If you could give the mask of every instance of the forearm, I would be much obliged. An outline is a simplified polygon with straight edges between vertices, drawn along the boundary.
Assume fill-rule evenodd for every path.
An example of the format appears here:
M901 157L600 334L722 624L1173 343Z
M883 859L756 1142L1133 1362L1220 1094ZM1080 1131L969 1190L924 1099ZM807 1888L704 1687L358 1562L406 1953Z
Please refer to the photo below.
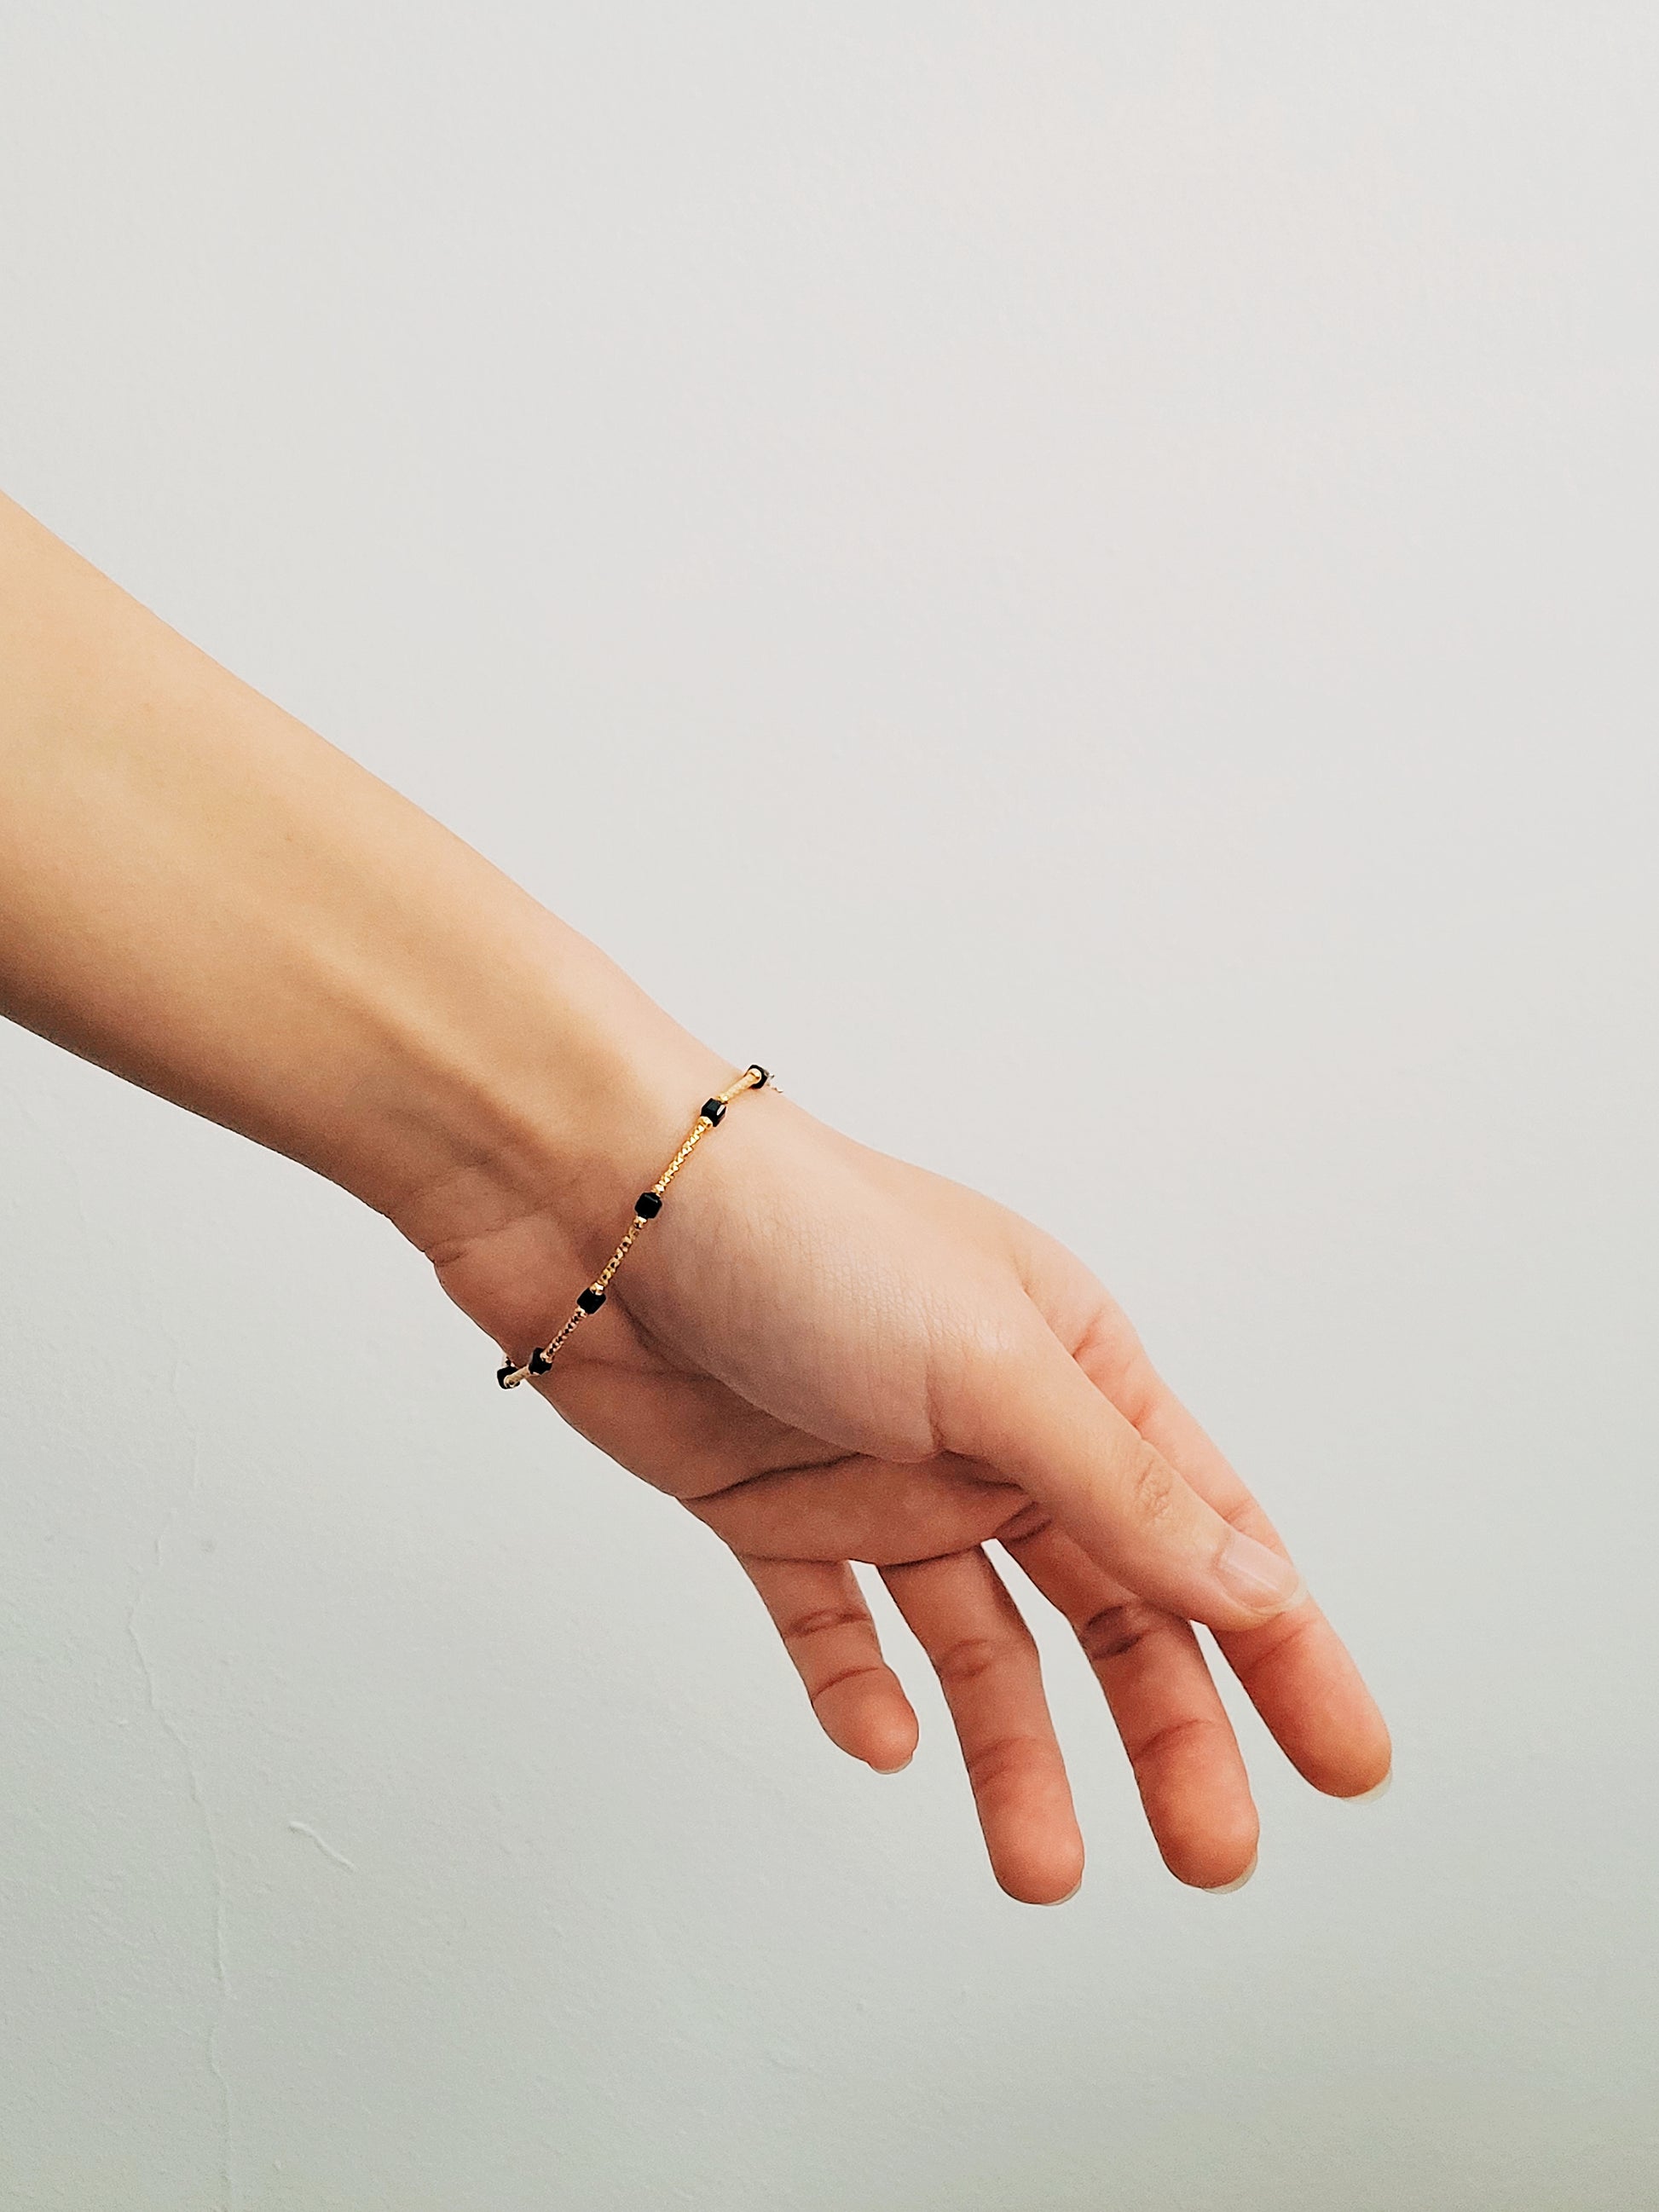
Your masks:
M1387 1730L1261 1510L1209 1439L1161 1384L1121 1312L1072 1254L988 1200L842 1137L769 1090L752 1096L614 1285L603 1316L535 1372L532 1386L608 1455L684 1502L736 1553L783 1634L829 1733L887 1771L915 1744L915 1716L884 1662L849 1562L873 1564L933 1660L953 1714L998 1875L1014 1894L1050 1903L1076 1886L1082 1849L1029 1634L983 1549L999 1541L1074 1626L1114 1704L1160 1847L1182 1879L1219 1887L1249 1873L1257 1826L1237 1745L1186 1621L1206 1622L1289 1755L1321 1789L1357 1795L1387 1773ZM676 1025L606 959L421 811L208 660L0 501L0 1007L81 1054L308 1164L384 1212L433 1258L442 1288L515 1363L550 1340L703 1099L737 1072Z
M197 651L11 504L0 500L0 1010L76 1053L313 1168L392 1218L424 1247L441 1243L451 1209L471 1224L534 1198L578 1214L616 1150L651 1152L722 1062L680 1030L606 958L422 811Z

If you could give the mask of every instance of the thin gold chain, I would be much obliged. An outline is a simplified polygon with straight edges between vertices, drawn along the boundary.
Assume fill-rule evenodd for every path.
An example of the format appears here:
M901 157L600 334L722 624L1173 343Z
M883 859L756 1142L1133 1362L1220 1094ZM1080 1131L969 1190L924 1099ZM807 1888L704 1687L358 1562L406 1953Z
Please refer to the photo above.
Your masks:
M665 1192L700 1142L720 1121L729 1103L746 1090L761 1088L770 1081L769 1071L753 1063L726 1088L707 1099L694 1124L657 1180L636 1199L631 1224L599 1273L580 1294L570 1316L549 1342L532 1350L522 1364L515 1364L509 1356L496 1372L501 1389L512 1389L532 1376L548 1373L557 1353L581 1321L604 1304L608 1285L641 1231L660 1212Z

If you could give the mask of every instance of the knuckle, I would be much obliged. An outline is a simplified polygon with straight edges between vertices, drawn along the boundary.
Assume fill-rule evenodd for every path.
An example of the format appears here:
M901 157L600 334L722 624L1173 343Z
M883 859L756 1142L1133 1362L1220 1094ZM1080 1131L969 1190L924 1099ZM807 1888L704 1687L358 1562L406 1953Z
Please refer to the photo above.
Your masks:
M963 1637L942 1649L933 1661L939 1680L947 1691L961 1689L979 1680L1010 1656L1013 1639L981 1635Z
M1102 1607L1080 1624L1077 1631L1079 1643L1091 1664L1103 1664L1125 1656L1149 1636L1165 1626L1166 1617L1139 1600L1128 1600Z
M1143 1523L1154 1528L1161 1527L1173 1517L1179 1502L1179 1486L1172 1468L1144 1437L1138 1437L1128 1453L1125 1472L1127 1487L1134 1513Z
M1019 1507L1009 1520L1002 1524L994 1532L994 1540L1008 1547L1025 1542L1044 1532L1051 1524L1051 1516L1047 1510L1033 1502L1028 1501Z
M1249 1659L1235 1662L1235 1670L1243 1686L1254 1695L1253 1685L1259 1686L1284 1661L1287 1654L1305 1639L1316 1636L1322 1623L1314 1608L1306 1606L1268 1621L1261 1628L1252 1632Z
M877 1662L868 1661L854 1663L837 1670L825 1679L812 1685L809 1691L809 1701L814 1711L822 1717L822 1702L833 1692L854 1680L885 1674L885 1668Z
M976 1747L964 1756L964 1765L971 1788L976 1796L994 1790L1013 1777L1028 1771L1042 1750L1037 1739L1025 1733L1010 1732Z
M810 1610L793 1619L786 1632L786 1641L792 1645L808 1641L840 1629L864 1626L865 1615L860 1611L848 1606L831 1605Z
M1205 1714L1182 1714L1161 1723L1133 1745L1133 1761L1137 1769L1178 1752L1186 1753L1211 1741L1221 1733L1214 1718Z

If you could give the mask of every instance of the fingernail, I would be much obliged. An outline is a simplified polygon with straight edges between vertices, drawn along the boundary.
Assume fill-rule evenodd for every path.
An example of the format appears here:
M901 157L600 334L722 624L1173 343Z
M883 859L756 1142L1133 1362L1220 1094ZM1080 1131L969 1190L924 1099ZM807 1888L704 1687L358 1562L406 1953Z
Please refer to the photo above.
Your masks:
M1080 1876L1079 1881L1072 1890L1058 1899L1042 1901L1047 1910L1068 1903L1079 1894L1084 1883Z
M1391 1766L1379 1783L1368 1790L1356 1795L1346 1801L1356 1803L1365 1802L1380 1797L1389 1790L1393 1778L1393 1771Z
M872 1761L869 1762L872 1771L879 1774L892 1775L903 1771L912 1763L915 1754L914 1751L902 1760L894 1765L883 1765Z
M1253 1854L1251 1860L1243 1873L1231 1882L1206 1887L1204 1893L1219 1895L1235 1893L1249 1881L1256 1869L1259 1854Z
M1289 1608L1309 1595L1297 1567L1278 1553L1239 1532L1232 1533L1216 1562L1216 1575L1232 1595L1255 1612L1271 1616Z

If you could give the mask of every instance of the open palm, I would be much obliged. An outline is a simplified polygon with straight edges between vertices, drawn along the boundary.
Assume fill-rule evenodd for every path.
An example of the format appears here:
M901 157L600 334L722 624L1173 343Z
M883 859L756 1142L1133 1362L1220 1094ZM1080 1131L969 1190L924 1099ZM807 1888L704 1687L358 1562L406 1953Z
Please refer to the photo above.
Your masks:
M534 1385L571 1425L623 1466L678 1499L731 1546L761 1595L833 1741L884 1771L905 1764L917 1739L915 1713L881 1650L850 1562L874 1565L937 1671L951 1711L997 1880L1022 1900L1057 1902L1080 1881L1084 1850L1029 1629L984 1547L995 1542L1072 1625L1105 1692L1164 1862L1182 1881L1217 1888L1243 1877L1255 1855L1257 1820L1239 1748L1191 1623L1205 1620L1280 1747L1314 1786L1339 1796L1365 1793L1387 1776L1390 1753L1383 1722L1334 1631L1280 1563L1284 1547L1237 1474L1156 1375L1125 1316L1091 1273L1055 1240L977 1193L852 1142L769 1090L744 1097L674 1186L664 1212L612 1282L609 1301ZM595 1261L550 1213L528 1211L429 1246L443 1288L514 1358L545 1339Z

